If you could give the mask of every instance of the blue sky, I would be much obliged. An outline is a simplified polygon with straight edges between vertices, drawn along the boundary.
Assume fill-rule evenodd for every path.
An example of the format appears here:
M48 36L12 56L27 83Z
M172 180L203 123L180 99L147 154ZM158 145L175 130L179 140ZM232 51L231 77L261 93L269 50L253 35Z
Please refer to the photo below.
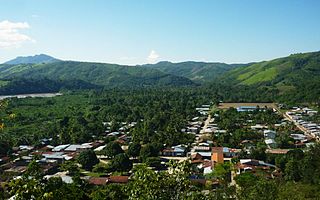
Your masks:
M175 62L191 60L202 61L215 61L231 63L242 63L256 61L267 60L288 55L292 53L315 51L320 51L320 0L270 0L266 1L254 0L140 0L24 0L0 0L0 63L18 56L31 55L45 53L61 59L85 61L92 61L125 64L135 64L152 63L162 60L167 60Z

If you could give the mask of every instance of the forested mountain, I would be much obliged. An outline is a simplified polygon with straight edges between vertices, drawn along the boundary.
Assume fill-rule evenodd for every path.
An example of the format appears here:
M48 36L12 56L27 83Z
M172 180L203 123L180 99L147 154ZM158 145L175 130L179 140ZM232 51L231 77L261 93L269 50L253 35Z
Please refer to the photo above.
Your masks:
M53 88L56 88L57 84L62 86L66 83L68 83L68 88L78 88L79 80L81 83L81 88L92 88L94 85L98 87L134 87L157 86L176 86L195 85L192 81L186 78L164 73L158 70L141 66L126 66L111 64L79 62L68 61L59 62L36 64L0 65L0 79L2 80L1 85L7 89L0 89L0 91L15 91L14 86L24 87L24 85L19 85L27 82L18 80L25 79L33 80L33 84L37 84L36 81L43 82L44 79L50 80L55 83ZM12 84L13 79L18 84ZM74 87L70 83L77 83Z
M226 72L240 66L246 66L246 64L229 64L214 62L216 63L197 62L191 61L185 62L175 63L164 61L163 61L156 64L152 64L144 65L148 67L157 69L163 72L175 75L180 76L186 77L194 81L201 82L206 82L211 81L220 76Z
M284 101L300 102L305 101L312 102L319 101L320 87L320 52L294 54L287 57L257 63L241 64L207 63L201 62L184 62L180 63L162 62L154 64L131 66L127 66L112 64L66 61L49 63L29 64L20 64L14 65L6 64L0 65L0 94L16 94L22 90L28 88L25 92L32 92L32 88L38 88L35 92L49 92L61 89L86 89L112 87L125 87L127 88L153 86L186 86L197 85L207 83L219 84L223 88L220 95L225 97L227 93L233 93L226 96L231 97L235 97L242 96L255 97L258 95L259 99ZM238 99L239 102L245 99ZM32 87L27 87L30 83ZM227 92L225 88L230 88Z
M18 64L31 64L48 63L56 62L60 61L60 60L50 56L43 54L38 54L40 55L30 56L25 56L27 57L20 56L14 59L4 63L5 64L15 65Z

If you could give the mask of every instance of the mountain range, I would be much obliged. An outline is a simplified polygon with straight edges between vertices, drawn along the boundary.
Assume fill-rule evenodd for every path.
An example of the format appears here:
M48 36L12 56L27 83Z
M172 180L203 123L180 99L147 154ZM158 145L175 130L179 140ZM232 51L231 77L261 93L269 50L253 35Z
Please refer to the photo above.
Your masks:
M24 56L26 57L20 56L12 60L5 62L4 64L16 65L19 64L33 64L46 63L50 63L60 61L62 60L60 60L45 54L38 54L40 55L30 56Z
M255 88L267 88L275 90L280 94L289 94L302 93L303 88L310 87L310 93L320 96L320 56L320 52L294 54L289 56L268 61L244 64L209 63L203 62L195 62L191 61L187 62L175 63L165 61L154 64L131 66L101 63L86 62L64 61L42 54L29 57L19 57L4 64L0 65L0 94L9 93L14 93L16 87L26 88L23 84L30 84L30 80L35 86L40 82L44 84L45 81L52 83L45 87L47 91L50 87L57 91L62 88L73 89L82 88L129 87L135 87L192 86L201 85L213 82L218 82L227 85L234 85Z

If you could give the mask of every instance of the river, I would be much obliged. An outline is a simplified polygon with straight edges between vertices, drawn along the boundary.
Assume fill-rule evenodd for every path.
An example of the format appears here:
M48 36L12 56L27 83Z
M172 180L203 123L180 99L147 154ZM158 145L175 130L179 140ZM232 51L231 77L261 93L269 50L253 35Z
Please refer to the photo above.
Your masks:
M44 97L42 98L49 97L53 97L62 95L62 93L35 93L33 94L27 94L11 95L0 95L0 100L6 99L9 98L20 98L35 97Z

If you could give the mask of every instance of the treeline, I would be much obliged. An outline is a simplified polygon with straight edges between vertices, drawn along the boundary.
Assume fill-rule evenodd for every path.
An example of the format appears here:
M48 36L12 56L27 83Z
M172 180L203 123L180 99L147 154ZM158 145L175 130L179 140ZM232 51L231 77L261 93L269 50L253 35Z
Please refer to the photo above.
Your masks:
M22 94L39 93L43 93L58 92L62 90L70 90L91 89L97 89L102 88L98 86L84 81L78 80L64 80L66 81L58 80L52 80L44 78L45 79L32 79L14 78L16 79L11 79L1 80L6 82L7 83L0 87L0 95L11 95Z
M288 87L278 87L277 85L267 84L262 86L260 85L253 85L249 86L216 81L215 81L201 85L197 85L189 83L184 86L181 82L185 81L176 76L173 80L171 76L162 75L156 78L154 77L146 78L143 80L131 80L127 79L125 84L114 84L113 81L118 82L119 80L113 80L112 77L109 81L113 84L105 85L97 85L81 80L76 79L72 80L57 80L45 78L37 79L30 79L18 78L1 80L5 82L0 88L0 95L8 95L32 93L43 93L64 91L68 90L75 91L93 89L97 91L103 90L108 91L115 88L121 90L127 91L129 89L135 91L145 89L149 91L152 89L156 90L163 89L171 90L172 89L184 91L188 90L192 92L195 90L203 91L203 93L215 94L215 99L226 102L277 102L287 104L291 106L301 103L308 103L320 105L320 80L307 80L296 83L292 86ZM156 84L152 83L158 78Z

